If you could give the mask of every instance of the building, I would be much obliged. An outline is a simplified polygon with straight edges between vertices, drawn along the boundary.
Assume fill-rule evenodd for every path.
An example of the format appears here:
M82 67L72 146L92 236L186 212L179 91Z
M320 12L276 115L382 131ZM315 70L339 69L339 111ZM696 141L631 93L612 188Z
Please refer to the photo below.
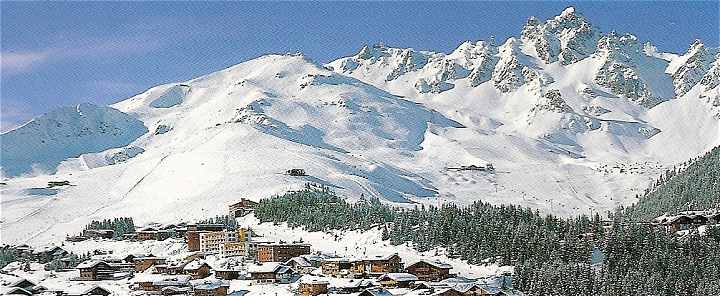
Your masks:
M656 225L661 225L669 232L675 232L697 228L699 226L704 225L708 223L709 219L700 213L692 212L688 212L686 213L682 213L678 215L672 216L668 216L664 215L660 217L654 219L653 222Z
M301 280L299 285L298 292L301 296L313 296L323 294L328 294L328 289L329 283L328 281L316 278L309 278Z
M78 265L77 268L79 271L80 275L78 279L87 281L104 280L112 280L124 278L130 276L132 273L132 269L128 270L128 266L126 264L118 263L113 264L98 260L88 260Z
M211 278L207 279L192 281L192 296L226 296L229 288L229 283L223 280L219 279Z
M239 202L229 205L229 216L233 218L241 217L246 215L254 210L258 203L244 198L242 198Z
M70 253L62 248L58 246L45 246L47 247L40 248L32 252L32 256L36 259L41 263L49 262L53 260L67 257Z
M258 283L289 283L296 279L297 275L293 269L288 266L283 265L277 262L270 262L257 265L252 265L248 267L248 271L251 279Z
M379 287L374 287L370 288L367 288L357 295L360 296L391 296L394 295L387 290L383 288Z
M418 281L418 277L412 274L406 273L386 273L379 277L378 281L381 285L385 287L404 288L408 288L417 281Z
M207 263L201 260L195 260L183 266L183 273L192 276L193 279L201 279L207 277L212 269Z
M148 227L136 232L136 239L141 241L150 240L155 240L162 241L175 236L174 230L170 229L164 229L166 230L159 229L152 227Z
M70 288L69 289L57 294L64 296L107 296L112 294L108 289L95 285L89 286L91 287L82 286Z
M133 258L133 263L135 267L135 271L138 272L142 272L155 265L164 265L166 260L163 258L152 256L147 256L145 257L139 257Z
M8 290L6 291L6 295L31 295L38 294L42 292L47 290L45 287L38 285L31 281L23 278L22 278L12 283L8 286Z
M138 273L133 279L134 289L139 290L155 292L161 292L165 288L170 287L174 287L181 288L190 287L189 283L192 276L186 275L164 275L152 274Z
M356 275L360 275L364 273L364 262L360 260L344 258L329 258L322 261L321 266L322 273L329 276L340 277L353 277Z
M378 256L370 257L363 259L363 269L364 273L372 275L376 275L388 273L399 273L403 270L403 266L402 261L397 253L389 255L383 256Z
M220 269L215 269L215 276L222 279L227 280L235 280L240 278L240 270L231 268L218 268Z
M221 231L225 230L225 226L221 224L191 224L187 226L186 235L188 247L188 251L200 251L200 234L203 233L215 231Z
M222 246L227 242L237 242L238 239L236 231L215 231L211 232L199 233L200 252L207 254L219 254Z
M226 242L220 245L220 256L224 258L232 257L245 256L247 251L247 243L243 241L237 242Z
M301 274L308 274L315 270L316 268L306 257L302 256L298 256L290 259L284 263L284 265L292 267L295 271Z
M112 239L114 236L114 230L108 229L87 229L83 231L83 236L87 238L97 238Z
M310 244L284 243L273 243L271 244L261 244L257 245L257 260L260 262L284 262L294 257L302 255L310 254Z
M453 267L450 265L445 263L434 261L425 260L421 260L407 267L406 270L409 273L417 276L419 280L424 281L439 281L450 277L450 271Z

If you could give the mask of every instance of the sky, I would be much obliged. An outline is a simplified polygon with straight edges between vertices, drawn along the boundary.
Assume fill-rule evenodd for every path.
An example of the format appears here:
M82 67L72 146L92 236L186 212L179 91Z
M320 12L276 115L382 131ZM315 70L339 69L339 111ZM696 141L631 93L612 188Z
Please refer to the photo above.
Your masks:
M573 6L603 32L615 31L634 33L642 42L651 41L661 52L684 52L693 40L700 39L708 46L719 46L719 1L671 2L372 2L274 2L270 3L246 2L8 2L2 1L0 7L0 130L6 131L54 108L85 102L108 104L119 101L159 84L188 80L269 53L301 52L314 61L322 63L354 54L365 44L384 43L390 46L449 52L464 41L494 38L499 41L518 35L529 16L546 19L556 15L568 6Z

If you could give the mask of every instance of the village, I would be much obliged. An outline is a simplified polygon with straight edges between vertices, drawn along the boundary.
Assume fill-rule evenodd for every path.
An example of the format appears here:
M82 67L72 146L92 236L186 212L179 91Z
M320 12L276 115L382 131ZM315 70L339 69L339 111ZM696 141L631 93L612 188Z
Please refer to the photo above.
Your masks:
M112 229L85 229L82 234L66 237L67 243L77 243L89 241L118 240L137 243L171 241L182 242L183 250L171 259L150 253L134 254L96 250L82 261L61 246L50 246L36 250L26 245L14 247L19 258L27 258L24 263L16 262L2 269L0 276L4 295L53 295L57 296L86 295L205 295L278 295L278 289L294 295L388 295L523 295L512 288L512 277L510 272L483 278L466 278L455 275L451 264L431 259L423 259L407 262L396 253L362 256L338 256L326 253L302 241L277 241L255 234L252 229L213 223L195 224L180 223L176 224L150 224L118 238ZM52 288L16 274L30 274L51 262L60 265L50 277L66 276L68 282ZM256 203L245 198L229 206L228 217L242 217L252 213ZM124 286L121 290L113 289L119 285Z
M89 254L78 256L61 246L53 245L37 249L24 245L13 247L16 257L25 259L11 263L0 271L3 295L52 295L56 296L87 295L191 295L200 296L241 295L280 295L278 290L290 295L312 296L317 295L401 296L424 295L523 295L512 287L512 273L508 271L482 278L465 278L453 272L453 265L434 259L414 258L409 262L398 254L338 256L300 240L294 241L274 240L258 234L250 227L238 227L232 223L188 223L166 224L151 223L119 237L112 229L85 229L80 235L66 236L67 243L120 241L129 243L170 242L181 247L166 257L149 253L126 253L95 249ZM681 235L694 231L702 231L708 225L720 224L720 212L686 212L654 218L645 225ZM228 216L231 221L252 214L257 203L246 198L228 206ZM21 275L50 270L48 277L64 283L55 285L39 284Z

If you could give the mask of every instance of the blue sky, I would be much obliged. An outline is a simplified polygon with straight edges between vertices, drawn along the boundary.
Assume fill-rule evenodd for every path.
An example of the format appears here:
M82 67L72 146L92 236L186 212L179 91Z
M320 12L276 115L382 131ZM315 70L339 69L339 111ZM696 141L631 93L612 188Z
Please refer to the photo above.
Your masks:
M559 14L566 6L573 5L604 33L613 30L633 33L643 41L651 41L662 51L683 52L696 37L711 46L718 46L718 1L704 2L420 2L364 2L360 3L336 2L310 3L305 2L263 3L152 2L36 3L0 2L1 39L0 126L4 130L59 106L88 102L107 104L118 101L158 84L185 80L230 66L267 53L301 52L317 62L325 62L355 53L363 44L383 42L387 45L449 52L464 40L488 39L492 35L499 41L518 34L529 15L544 19Z

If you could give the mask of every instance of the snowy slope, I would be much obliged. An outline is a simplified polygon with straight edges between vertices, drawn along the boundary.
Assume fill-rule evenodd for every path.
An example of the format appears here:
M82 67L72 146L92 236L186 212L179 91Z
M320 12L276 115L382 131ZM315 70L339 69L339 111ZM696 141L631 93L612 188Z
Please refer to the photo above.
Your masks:
M64 237L66 232L76 232L91 219L133 215L137 222L190 220L224 213L228 204L242 197L256 199L297 188L308 182L324 184L353 201L363 194L404 206L416 203L436 204L446 202L466 204L479 200L495 203L515 203L562 215L605 211L631 202L662 170L720 144L719 103L720 78L717 55L711 63L696 43L684 54L659 53L630 34L602 33L572 8L545 22L531 18L520 36L498 44L493 41L465 42L449 54L373 45L363 47L358 54L322 66L296 55L267 55L192 80L158 86L108 107L67 108L44 116L16 130L2 135L2 170L7 177L0 186L3 242L41 242ZM37 153L21 153L27 144L61 132L75 134L88 128L89 136L61 138ZM492 164L496 171L456 170L461 166ZM294 177L283 173L292 168L303 168L310 176ZM70 180L71 186L45 188L48 181ZM118 132L104 135L107 126ZM63 129L52 124L63 121Z

